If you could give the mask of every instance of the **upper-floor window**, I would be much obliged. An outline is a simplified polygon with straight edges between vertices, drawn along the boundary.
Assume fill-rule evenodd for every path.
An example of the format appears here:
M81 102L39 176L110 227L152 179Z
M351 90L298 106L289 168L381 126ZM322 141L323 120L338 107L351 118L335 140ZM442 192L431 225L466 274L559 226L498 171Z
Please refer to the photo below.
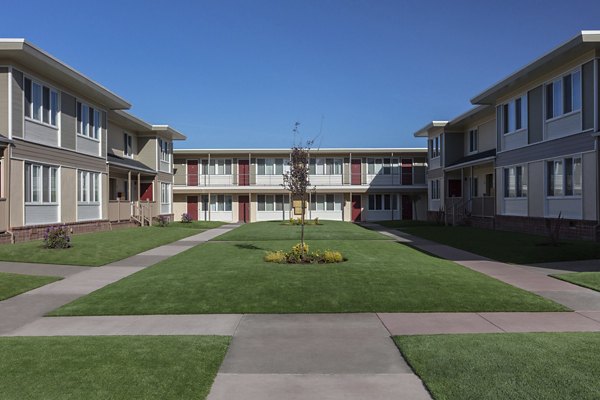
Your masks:
M161 161L170 162L170 146L169 142L162 139L159 139L159 144L160 158Z
M87 171L79 171L78 190L78 202L90 204L91 203L99 203L101 195L100 194L100 180L101 178L100 173L96 173Z
M431 159L435 158L440 156L440 136L435 136L437 137L428 140L429 150L429 155Z
M261 158L257 160L257 175L282 175L284 167L284 158Z
M514 198L527 197L527 175L526 170L524 166L512 166L514 167L504 168L504 198Z
M581 72L578 70L563 76L546 85L545 87L546 93L546 120L553 118L581 109Z
M56 167L27 163L25 165L25 202L29 204L50 204L58 202L57 192L58 184L58 168Z
M232 159L211 159L209 165L209 175L232 175Z
M309 162L309 173L312 175L342 175L342 159L336 158L311 158Z
M79 134L94 139L99 140L101 128L102 128L101 111L94 108L84 103L78 101L76 106L77 118L77 134Z
M581 196L582 192L582 162L580 157L575 157L571 158L548 161L547 164L547 190L548 196Z
M513 99L502 105L502 133L507 134L512 133L520 130L526 128L527 124L527 96L526 95Z
M399 164L397 158L367 158L367 173L370 175L379 175L377 174L386 175L392 175L390 174L398 175L400 171L399 170Z
M478 149L478 130L476 129L473 129L469 130L469 152L472 153L477 151Z
M124 156L128 157L132 157L133 155L132 142L132 136L126 133L123 134L124 144L124 148L123 150Z
M24 112L25 117L53 126L57 127L57 118L59 106L59 97L58 92L42 84L25 77L24 82L25 101Z

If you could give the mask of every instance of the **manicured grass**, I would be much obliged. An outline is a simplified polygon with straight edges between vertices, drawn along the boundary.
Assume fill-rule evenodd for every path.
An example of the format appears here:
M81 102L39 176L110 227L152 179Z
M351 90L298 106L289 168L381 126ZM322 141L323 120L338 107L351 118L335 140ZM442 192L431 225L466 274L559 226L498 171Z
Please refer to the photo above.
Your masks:
M348 260L340 264L296 265L265 263L262 258L267 250L288 249L298 240L268 240L264 241L211 242L198 246L75 301L53 312L52 315L180 314L213 313L301 313L346 312L509 311L548 311L565 310L562 306L525 291L513 287L448 261L432 257L390 240L327 240L307 241L311 249L333 249L341 251ZM264 227L277 225L259 223L244 226L244 237L261 237ZM364 228L348 223L341 231L350 237L362 235ZM367 231L369 239L378 234ZM253 225L259 233L252 233Z
M242 225L234 230L213 239L219 241L271 240L294 240L299 241L301 229L299 225L290 225L285 222L277 221L263 222ZM327 221L321 221L320 225L305 225L305 240L385 240L389 238L347 222Z
M157 227L139 227L76 235L72 235L72 247L68 249L44 249L40 240L9 245L0 245L0 261L6 261L91 266L97 266L107 264L168 243L199 233L198 230L174 227L169 229Z
M551 275L554 277L571 283L598 291L600 291L600 272L580 272L578 273L569 273L565 274Z
M600 348L600 333L525 333L521 334L474 334L394 337L404 356L437 400L556 399L590 400L599 398L600 388L600 363L596 349Z
M60 277L42 276L37 276L0 272L0 301L17 295L36 288L61 279Z
M203 230L215 228L219 227L225 224L224 222L214 221L192 221L188 223L183 223L179 221L175 221L168 224L167 227L172 228L179 228L198 229Z
M229 337L206 336L114 336L110 337L20 337L0 339L0 398L21 400L28 399L181 399L205 399L228 347Z
M559 261L590 259L600 258L600 247L597 243L585 241L571 241L563 240L559 246L548 245L548 238L541 236L468 227L426 226L400 226L399 229L407 233L474 253L496 260L510 263L525 264Z

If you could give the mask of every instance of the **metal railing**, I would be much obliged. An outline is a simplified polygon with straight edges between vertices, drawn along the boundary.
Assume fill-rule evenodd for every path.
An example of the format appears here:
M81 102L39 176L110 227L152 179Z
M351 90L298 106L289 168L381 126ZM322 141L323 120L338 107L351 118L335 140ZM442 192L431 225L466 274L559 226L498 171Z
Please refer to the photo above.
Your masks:
M469 217L483 217L487 218L495 216L495 197L489 196L485 196L481 197L475 197L471 198L453 197L446 198L446 224L456 225L464 223Z

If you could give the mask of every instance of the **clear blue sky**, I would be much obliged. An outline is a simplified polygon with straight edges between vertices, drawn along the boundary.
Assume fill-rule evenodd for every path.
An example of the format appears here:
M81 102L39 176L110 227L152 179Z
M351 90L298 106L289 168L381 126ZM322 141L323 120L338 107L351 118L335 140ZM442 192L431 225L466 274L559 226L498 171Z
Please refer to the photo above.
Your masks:
M90 1L4 1L1 7L0 37L24 37L133 103L132 113L154 124L168 123L190 138L176 147L288 147L292 142L291 128L299 120L304 138L316 137L323 126L317 142L322 147L407 147L424 145L423 139L414 139L411 133L433 119L450 119L470 108L469 99L504 76L575 35L579 30L600 29L600 1L456 1L310 0L236 1L124 0Z

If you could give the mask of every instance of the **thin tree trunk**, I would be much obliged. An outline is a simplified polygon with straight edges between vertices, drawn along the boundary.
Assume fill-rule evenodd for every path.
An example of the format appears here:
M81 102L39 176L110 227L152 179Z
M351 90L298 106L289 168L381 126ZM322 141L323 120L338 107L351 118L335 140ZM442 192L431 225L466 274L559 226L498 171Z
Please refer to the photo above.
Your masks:
M302 205L301 210L302 208L301 223L301 258L304 259L305 257L304 237L305 219L305 195L303 195L302 198Z

